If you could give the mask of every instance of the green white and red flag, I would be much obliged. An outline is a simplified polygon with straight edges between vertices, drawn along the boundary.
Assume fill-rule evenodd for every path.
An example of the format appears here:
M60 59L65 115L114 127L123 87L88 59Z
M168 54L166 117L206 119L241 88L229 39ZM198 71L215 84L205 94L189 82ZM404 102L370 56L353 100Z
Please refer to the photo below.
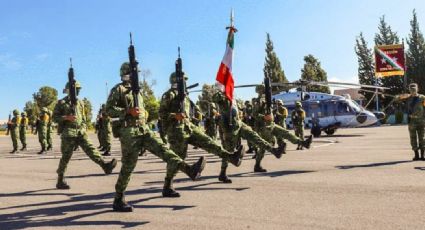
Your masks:
M233 51L234 47L234 34L237 30L232 26L230 26L229 28L228 26L229 32L227 38L226 49L225 53L217 73L216 79L218 88L222 91L231 102L233 101L234 87L234 80L232 72Z

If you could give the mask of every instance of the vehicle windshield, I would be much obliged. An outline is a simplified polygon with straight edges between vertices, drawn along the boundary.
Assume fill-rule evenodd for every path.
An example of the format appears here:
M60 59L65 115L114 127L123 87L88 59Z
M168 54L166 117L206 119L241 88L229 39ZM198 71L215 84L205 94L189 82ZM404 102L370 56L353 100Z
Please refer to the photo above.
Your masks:
M358 103L352 100L347 100L348 103L351 108L356 112L361 112L362 110L360 106L361 105L356 104Z

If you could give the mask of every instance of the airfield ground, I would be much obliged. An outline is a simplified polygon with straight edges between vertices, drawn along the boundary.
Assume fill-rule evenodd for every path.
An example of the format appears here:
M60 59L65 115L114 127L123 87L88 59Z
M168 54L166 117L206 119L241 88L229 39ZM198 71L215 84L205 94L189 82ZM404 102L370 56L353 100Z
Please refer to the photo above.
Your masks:
M334 136L325 136L314 140L312 150L295 151L295 145L289 145L287 154L277 160L270 154L265 157L262 165L268 169L268 173L253 173L254 160L248 154L239 169L230 165L229 172L234 184L222 184L216 179L220 168L220 159L201 150L189 150L189 162L204 154L208 161L202 179L195 182L188 180L182 173L178 173L176 186L182 198L161 198L161 192L165 171L165 164L150 153L140 158L128 188L127 199L135 208L134 213L116 213L111 211L115 183L121 163L112 175L105 176L100 168L81 152L75 153L67 171L67 181L72 186L70 190L55 190L56 170L60 157L59 149L60 139L55 135L54 151L42 156L36 154L40 147L35 136L29 135L29 151L16 154L9 154L11 144L10 137L0 136L0 229L25 229L29 228L52 229L119 229L123 228L146 229L425 229L425 161L412 162L407 126L388 126L375 128L340 129ZM114 140L113 157L120 158L119 142ZM90 137L97 146L97 141L93 133Z

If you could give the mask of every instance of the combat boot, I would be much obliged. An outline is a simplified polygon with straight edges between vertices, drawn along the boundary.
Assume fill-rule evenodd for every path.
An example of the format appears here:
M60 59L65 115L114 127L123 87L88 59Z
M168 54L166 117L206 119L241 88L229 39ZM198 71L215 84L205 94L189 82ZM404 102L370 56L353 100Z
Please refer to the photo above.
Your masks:
M46 154L46 150L45 147L42 147L41 151L37 153L41 155L42 154Z
M254 151L253 147L251 146L247 146L250 148L244 153L253 153Z
M411 160L416 161L420 160L419 155L419 151L417 150L415 150L414 153L415 154L413 159Z
M103 146L98 150L102 152L106 150L107 149Z
M12 154L17 153L19 151L17 150L19 149L15 148L9 153Z
M52 149L52 145L48 145L47 150L47 151L51 151Z
M232 154L228 156L229 160L228 161L237 167L239 167L242 161L243 155L244 157L243 146L241 145L239 145L236 151Z
M113 206L113 210L117 212L131 212L133 211L133 207L126 202L124 194L121 193L117 193L116 197L114 199Z
M425 161L424 153L424 149L421 149L420 152L420 159L423 161Z
M180 164L179 165L179 169L183 172L193 180L195 181L197 179L201 176L201 172L202 172L205 166L206 162L205 158L202 155L196 163L192 165L188 165L187 163L183 162Z
M304 147L308 149L309 149L312 142L313 137L311 134L307 139L301 142L301 144L300 148L302 149L302 147Z
M232 183L232 180L228 178L227 174L226 173L226 169L221 169L221 171L218 179L220 182L227 183Z
M268 171L260 166L262 165L257 164L259 165L256 164L254 168L254 172L266 172Z
M110 151L111 150L107 150L101 155L104 156L111 156Z
M164 186L163 189L162 193L163 197L180 197L180 194L174 190L173 184L173 180L171 179L165 178Z
M117 165L117 161L116 159L112 159L111 161L107 163L103 162L101 166L105 173L106 174L111 174L113 170L116 166Z
M282 154L286 154L286 143L282 143L276 148L272 148L271 152L276 158L280 159L282 155Z
M25 143L22 148L19 150L24 151L26 151L27 150L26 145Z
M70 189L70 186L68 185L64 179L64 176L62 175L58 175L58 180L56 186L57 189L63 189L61 190Z

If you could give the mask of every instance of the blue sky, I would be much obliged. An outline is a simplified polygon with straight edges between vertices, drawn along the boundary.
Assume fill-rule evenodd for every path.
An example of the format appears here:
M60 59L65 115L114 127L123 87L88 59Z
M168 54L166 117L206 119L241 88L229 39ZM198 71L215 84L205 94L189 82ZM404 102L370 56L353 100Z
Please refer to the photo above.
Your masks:
M386 20L403 39L408 36L413 8L417 10L421 29L425 33L425 1L395 0L377 1L355 0L320 0L216 1L183 0L167 1L123 0L119 1L105 0L66 0L12 1L0 0L0 119L5 119L10 111L15 108L22 110L25 102L32 99L32 93L42 86L47 85L58 89L60 96L67 79L69 56L73 58L76 77L84 87L80 95L91 100L95 110L106 100L105 82L110 87L119 82L119 66L128 59L129 31L133 32L137 56L142 69L150 69L151 79L157 81L154 90L158 98L169 87L168 78L174 67L178 46L182 48L183 67L189 78L189 83L214 83L216 73L224 52L230 8L235 10L235 24L239 31L236 35L233 68L236 84L257 83L262 81L266 32L270 33L288 80L297 80L300 76L304 55L312 54L318 57L328 74L328 79L352 82L357 80L357 60L354 51L355 38L362 31L371 46L380 16L386 15ZM235 94L242 99L253 97L254 89L238 89Z

